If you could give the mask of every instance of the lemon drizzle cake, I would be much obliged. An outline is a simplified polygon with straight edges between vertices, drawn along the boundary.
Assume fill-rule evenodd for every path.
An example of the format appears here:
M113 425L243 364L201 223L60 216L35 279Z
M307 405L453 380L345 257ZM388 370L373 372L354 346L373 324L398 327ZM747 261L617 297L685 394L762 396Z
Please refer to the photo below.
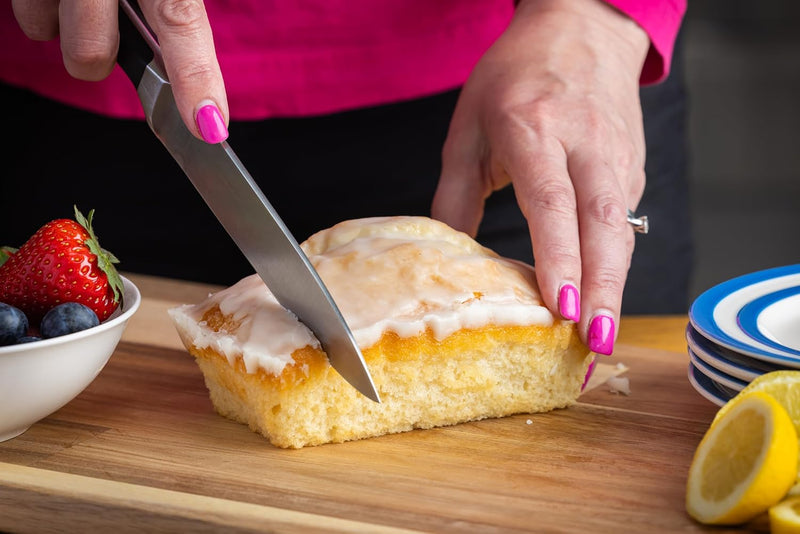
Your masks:
M362 396L335 372L312 332L281 306L256 274L199 302L169 310L186 349L194 356L204 376L214 408L224 416L248 425L278 446L296 448L520 413L542 412L571 405L578 396L591 355L578 338L574 323L554 317L541 303L532 267L500 256L444 224L425 217L385 217L345 221L310 237L301 245L337 303L363 353L383 403L377 404Z

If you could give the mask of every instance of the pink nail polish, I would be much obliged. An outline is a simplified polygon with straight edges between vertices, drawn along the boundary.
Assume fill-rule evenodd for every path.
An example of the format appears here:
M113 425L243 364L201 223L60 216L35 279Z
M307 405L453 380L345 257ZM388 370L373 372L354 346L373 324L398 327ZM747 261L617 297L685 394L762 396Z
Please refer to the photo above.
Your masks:
M601 314L594 317L590 324L588 332L588 345L590 350L598 354L610 355L613 351L615 331L615 323L612 317L608 315Z
M593 359L589 366L586 374L584 380L583 384L581 388L581 391L585 391L584 390L594 372L597 361L596 359Z
M196 115L196 122L203 140L210 144L217 144L228 138L228 131L226 127L222 116L218 108L211 103L200 108Z
M559 291L559 311L563 318L577 322L580 320L580 302L577 288L573 285L569 284L564 284Z

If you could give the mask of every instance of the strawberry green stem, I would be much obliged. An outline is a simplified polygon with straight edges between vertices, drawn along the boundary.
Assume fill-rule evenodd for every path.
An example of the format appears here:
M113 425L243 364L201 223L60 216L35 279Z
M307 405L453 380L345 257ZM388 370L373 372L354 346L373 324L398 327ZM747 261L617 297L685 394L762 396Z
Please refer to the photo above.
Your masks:
M113 292L115 301L122 302L123 294L123 283L121 278L114 265L120 261L111 253L100 246L98 239L92 227L92 222L94 213L94 209L90 210L87 218L74 206L76 221L86 230L89 235L89 239L85 243L88 248L97 258L98 267L106 274L109 285Z

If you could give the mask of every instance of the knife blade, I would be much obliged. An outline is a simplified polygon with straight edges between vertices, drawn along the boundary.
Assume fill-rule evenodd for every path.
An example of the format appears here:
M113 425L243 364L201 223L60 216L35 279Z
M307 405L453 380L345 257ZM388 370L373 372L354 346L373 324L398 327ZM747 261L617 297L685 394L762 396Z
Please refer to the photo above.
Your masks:
M180 117L166 73L156 36L152 33L135 1L120 0L119 30L120 41L117 61L136 88L149 126L183 170L219 221L281 305L292 312L315 334L335 370L361 393L375 402L380 402L380 398L360 350L338 307L313 266L277 213L227 142L211 145L193 136Z

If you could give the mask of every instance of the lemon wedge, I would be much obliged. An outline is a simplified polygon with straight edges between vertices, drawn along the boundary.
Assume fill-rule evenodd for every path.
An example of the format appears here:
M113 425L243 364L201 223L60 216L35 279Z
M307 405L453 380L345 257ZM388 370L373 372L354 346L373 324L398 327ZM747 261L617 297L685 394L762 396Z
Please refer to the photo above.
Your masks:
M713 422L697 448L688 475L686 501L686 509L690 516L704 524L733 525L743 523L766 511L782 499L795 482L798 465L798 436L791 419L781 404L766 392L752 391L747 393L742 392L729 402L724 413Z
M755 391L762 391L767 393L778 401L788 413L795 427L796 432L800 437L800 371L780 370L763 374L752 381L738 394L740 395ZM730 401L717 412L715 420L723 416L730 407ZM800 467L795 481L800 484ZM800 448L800 441L797 446Z
M770 530L771 534L797 534L800 530L800 497L793 497L785 500L774 506L769 509L769 514Z

